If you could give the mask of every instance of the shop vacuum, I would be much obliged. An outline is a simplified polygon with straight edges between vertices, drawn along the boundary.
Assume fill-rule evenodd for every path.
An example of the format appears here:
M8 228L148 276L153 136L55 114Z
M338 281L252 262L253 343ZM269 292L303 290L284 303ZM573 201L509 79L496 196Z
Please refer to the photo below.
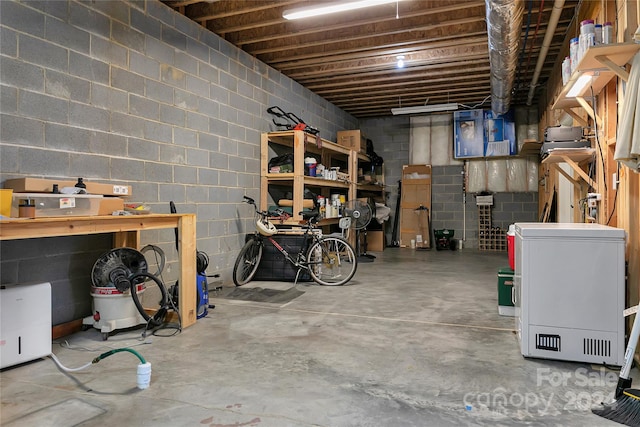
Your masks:
M143 254L135 249L124 247L110 250L99 257L92 268L91 277L92 282L91 293L93 300L93 315L83 318L83 330L93 327L101 331L104 340L108 339L109 334L115 330L128 328L143 324L153 327L158 326L163 322L168 310L172 307L166 288L158 277L148 272L148 264ZM146 283L149 279L157 284L162 296L159 304L160 308L152 317L145 311L140 301L140 296L146 291Z

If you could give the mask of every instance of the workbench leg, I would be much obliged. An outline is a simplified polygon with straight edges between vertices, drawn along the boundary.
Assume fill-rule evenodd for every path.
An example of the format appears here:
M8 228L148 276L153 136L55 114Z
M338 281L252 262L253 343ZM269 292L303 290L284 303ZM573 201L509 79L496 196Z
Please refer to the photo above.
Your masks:
M139 231L122 231L120 232L115 232L113 238L113 247L116 248L127 247L132 248L138 250L140 243L140 235Z
M179 281L179 309L182 319L182 327L185 328L195 323L197 319L196 273L196 220L195 216L182 216L178 224L179 246L180 278Z

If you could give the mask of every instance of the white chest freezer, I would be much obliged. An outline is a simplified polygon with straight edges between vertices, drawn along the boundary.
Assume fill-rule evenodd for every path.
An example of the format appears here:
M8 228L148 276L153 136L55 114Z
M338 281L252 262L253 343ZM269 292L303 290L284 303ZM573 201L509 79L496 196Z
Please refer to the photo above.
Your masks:
M514 299L516 328L522 356L622 366L624 359L625 336L623 311L625 307L625 289L624 270L625 236L624 230L597 224L549 223L515 223L515 254Z

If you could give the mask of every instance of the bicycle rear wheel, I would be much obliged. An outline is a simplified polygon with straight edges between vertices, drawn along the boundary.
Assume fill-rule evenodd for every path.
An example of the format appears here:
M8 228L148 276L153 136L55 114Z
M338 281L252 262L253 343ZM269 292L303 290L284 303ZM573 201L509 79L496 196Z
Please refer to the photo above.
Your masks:
M255 274L259 265L263 251L263 245L255 238L251 238L244 246L239 253L234 266L233 275L233 280L236 286L241 286L249 282Z
M325 237L312 244L307 254L307 260L310 274L314 281L321 285L330 286L338 286L347 283L355 274L357 267L357 259L354 251L347 241L341 238L335 237Z

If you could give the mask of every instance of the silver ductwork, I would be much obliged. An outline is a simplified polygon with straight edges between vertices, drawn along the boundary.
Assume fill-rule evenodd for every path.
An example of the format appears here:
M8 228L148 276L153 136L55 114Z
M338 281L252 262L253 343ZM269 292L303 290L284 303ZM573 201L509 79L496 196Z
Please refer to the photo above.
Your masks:
M486 16L488 36L488 42L490 61L491 87L491 109L496 114L504 114L509 110L511 99L511 92L513 88L516 72L524 7L524 0L486 0Z

